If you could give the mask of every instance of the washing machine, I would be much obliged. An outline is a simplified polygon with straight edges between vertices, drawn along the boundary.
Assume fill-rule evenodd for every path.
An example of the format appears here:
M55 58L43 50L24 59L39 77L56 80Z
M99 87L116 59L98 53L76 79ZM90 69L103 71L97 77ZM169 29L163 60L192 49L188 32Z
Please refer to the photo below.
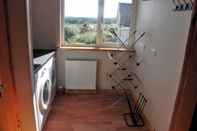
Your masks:
M53 101L55 94L56 89L55 88L56 80L55 63L55 59L54 57L50 57L35 74L35 86L33 98L34 102L35 117L36 121L37 131L42 131L45 124L46 120L51 108L51 105Z
M48 67L49 73L49 77L51 81L52 85L52 90L51 88L52 91L51 101L52 99L51 103L52 102L55 96L56 92L56 64L54 63L56 63L55 59L56 61L55 57L52 57L49 61L49 66Z

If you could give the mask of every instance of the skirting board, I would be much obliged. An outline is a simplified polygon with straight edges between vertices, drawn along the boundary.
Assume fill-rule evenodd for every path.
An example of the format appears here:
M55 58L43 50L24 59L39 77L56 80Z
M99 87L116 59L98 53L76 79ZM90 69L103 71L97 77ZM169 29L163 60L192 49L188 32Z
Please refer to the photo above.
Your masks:
M66 89L65 92L69 94L71 93L78 94L96 94L97 92L97 90L78 90L80 89L74 90L70 89Z

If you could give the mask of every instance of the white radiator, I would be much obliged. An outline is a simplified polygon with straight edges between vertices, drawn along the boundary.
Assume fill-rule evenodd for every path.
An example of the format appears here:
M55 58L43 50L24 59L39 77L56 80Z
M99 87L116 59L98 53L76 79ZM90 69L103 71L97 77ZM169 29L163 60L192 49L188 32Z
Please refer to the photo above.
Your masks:
M71 59L67 59L65 62L65 81L66 89L77 90L96 90L96 83L97 61L95 60L85 60L87 59L81 60Z

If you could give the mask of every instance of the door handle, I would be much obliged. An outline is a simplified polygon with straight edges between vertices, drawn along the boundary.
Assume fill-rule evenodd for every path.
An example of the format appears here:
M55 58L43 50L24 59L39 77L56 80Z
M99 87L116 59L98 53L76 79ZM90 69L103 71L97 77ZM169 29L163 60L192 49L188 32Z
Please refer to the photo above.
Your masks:
M0 83L0 99L3 95L4 91L4 87L2 83Z

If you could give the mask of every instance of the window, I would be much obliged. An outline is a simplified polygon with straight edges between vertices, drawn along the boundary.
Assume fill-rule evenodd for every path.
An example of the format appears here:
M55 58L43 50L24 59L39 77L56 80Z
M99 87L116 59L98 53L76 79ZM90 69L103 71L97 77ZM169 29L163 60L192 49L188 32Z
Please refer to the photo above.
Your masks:
M68 46L68 45L75 46L96 46L100 45L104 46L111 45L109 46L118 45L119 41L118 40L114 35L114 31L116 32L122 41L124 41L128 42L129 33L131 28L131 10L132 0L65 0L64 11L64 37L65 45Z
M65 0L65 17L64 22L65 20L64 31L64 39L67 44L84 45L89 45L96 44L97 27L97 23L98 5L98 0Z
M129 34L131 26L131 8L132 1L130 0L105 0L104 7L104 24L103 35L104 43L107 44L118 44L120 41L116 38L112 32L112 30L114 30L122 41L126 43L128 43Z

